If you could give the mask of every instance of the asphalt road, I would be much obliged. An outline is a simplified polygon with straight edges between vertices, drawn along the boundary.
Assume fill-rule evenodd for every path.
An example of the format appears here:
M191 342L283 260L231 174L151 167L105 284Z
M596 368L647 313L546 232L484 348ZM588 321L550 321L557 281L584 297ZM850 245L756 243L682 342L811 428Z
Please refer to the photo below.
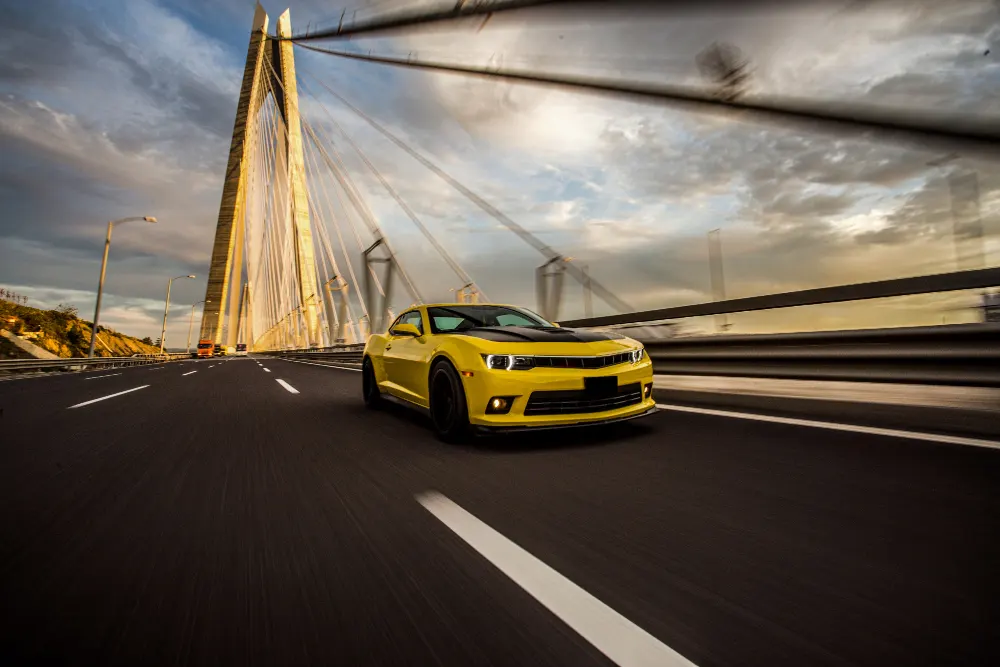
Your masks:
M742 665L1000 665L997 635L1000 588L1000 450L671 411L615 428L447 446L436 441L419 418L396 408L373 414L361 406L359 373L274 360L237 358L0 382L0 664L201 665Z

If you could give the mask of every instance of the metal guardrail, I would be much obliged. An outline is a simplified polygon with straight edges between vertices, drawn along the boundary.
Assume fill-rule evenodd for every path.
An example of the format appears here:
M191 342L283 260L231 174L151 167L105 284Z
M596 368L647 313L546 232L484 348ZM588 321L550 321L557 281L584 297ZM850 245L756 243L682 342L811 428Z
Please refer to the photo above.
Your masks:
M260 355L294 359L335 362L350 364L361 364L363 352L365 345L346 345L304 350L295 350L273 351L255 353Z
M579 328L602 327L677 319L763 310L895 297L994 287L1000 285L1000 268L981 269L837 286L727 300L576 320L560 321L561 326Z
M923 327L910 327L783 334L759 334L674 338L643 341L656 373L660 375L688 375L887 383L1000 387L1000 324L989 323ZM263 353L269 356L320 361L361 364L363 344L313 350L291 350Z
M26 359L0 360L0 375L20 373L45 372L95 370L161 363L191 356L182 352L162 355L137 355L130 357L61 358L57 359Z
M657 374L813 380L1000 387L1000 323L867 330L773 334L684 337L643 341ZM356 345L312 350L293 350L264 353L269 356L344 363L361 363L364 345Z
M657 374L795 379L825 381L854 381L915 384L1000 387L1000 324L979 324L786 334L734 335L663 339L644 343Z

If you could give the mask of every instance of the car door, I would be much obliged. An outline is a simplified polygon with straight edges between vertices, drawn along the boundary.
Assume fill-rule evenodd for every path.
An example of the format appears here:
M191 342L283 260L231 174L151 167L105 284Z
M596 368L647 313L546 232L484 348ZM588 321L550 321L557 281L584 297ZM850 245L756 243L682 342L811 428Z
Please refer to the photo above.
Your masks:
M385 378L379 382L379 386L383 390L393 394L398 394L397 385L398 380L394 373L393 363L394 359L390 353L393 343L397 341L398 337L394 337L391 333L396 325L403 319L401 314L392 323L389 327L385 335L386 341L375 363L378 368L377 377Z
M420 309L414 309L401 315L395 324L406 323L414 325L422 335L418 337L406 335L398 336L389 331L389 339L386 345L384 355L387 376L393 385L392 389L402 398L423 406L427 404L425 396L427 382L424 359L429 348L429 339Z

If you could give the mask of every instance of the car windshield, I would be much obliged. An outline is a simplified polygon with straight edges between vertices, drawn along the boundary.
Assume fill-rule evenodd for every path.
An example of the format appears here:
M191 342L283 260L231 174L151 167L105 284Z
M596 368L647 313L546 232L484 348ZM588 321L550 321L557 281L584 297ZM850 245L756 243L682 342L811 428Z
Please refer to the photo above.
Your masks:
M476 305L441 306L429 307L427 311L433 333L461 332L478 327L516 326L521 327L541 328L555 326L529 311L504 306Z
M206 349L211 348L214 346L210 343L201 343L199 344L198 345L198 349Z

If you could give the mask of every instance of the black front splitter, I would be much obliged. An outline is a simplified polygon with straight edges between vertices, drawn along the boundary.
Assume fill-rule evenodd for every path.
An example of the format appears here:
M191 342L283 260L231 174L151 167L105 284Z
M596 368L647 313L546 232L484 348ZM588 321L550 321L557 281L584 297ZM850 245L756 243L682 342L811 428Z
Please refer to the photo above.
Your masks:
M507 426L497 427L473 425L472 429L475 434L481 436L502 435L513 433L533 432L605 425L628 421L648 416L658 411L657 407L652 407L647 410L638 414L593 421L576 422L552 425L532 426Z

